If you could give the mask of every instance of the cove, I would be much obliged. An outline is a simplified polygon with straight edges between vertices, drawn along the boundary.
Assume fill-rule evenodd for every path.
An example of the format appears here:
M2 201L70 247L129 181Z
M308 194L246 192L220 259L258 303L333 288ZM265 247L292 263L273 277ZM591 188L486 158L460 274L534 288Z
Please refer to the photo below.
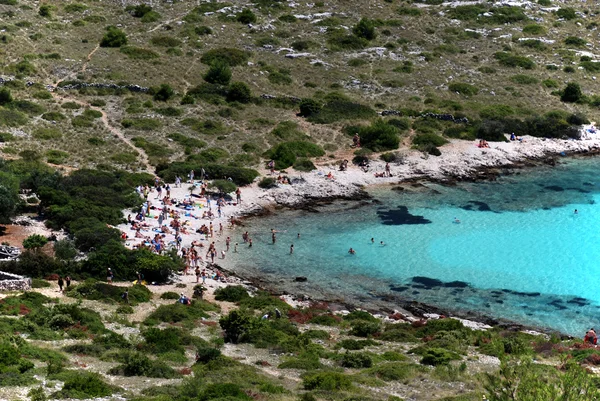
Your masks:
M501 176L494 182L461 183L453 187L426 182L421 185L404 186L402 190L387 187L369 189L372 200L360 202L341 201L317 207L315 211L284 210L269 216L247 219L246 227L238 228L233 241L239 243L238 253L230 253L235 271L243 276L259 278L278 290L366 306L394 308L394 299L414 300L450 311L471 311L528 325L552 329L576 336L582 336L586 330L600 323L600 157L564 159L559 165L537 167ZM249 248L241 241L241 232L248 230L253 240L253 247ZM276 244L271 243L271 228L278 230ZM293 282L295 276L306 276L309 280L301 283ZM347 254L350 247L356 250L356 255ZM294 243L294 254L288 251Z

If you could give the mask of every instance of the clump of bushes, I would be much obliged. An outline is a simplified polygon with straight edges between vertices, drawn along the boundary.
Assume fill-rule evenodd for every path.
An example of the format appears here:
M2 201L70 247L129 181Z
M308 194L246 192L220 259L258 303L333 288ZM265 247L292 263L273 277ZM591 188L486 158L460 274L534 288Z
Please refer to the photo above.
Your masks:
M400 139L399 136L399 129L393 125L389 124L379 118L369 126L360 126L356 131L360 137L362 147L377 152L388 150L393 150L398 148Z
M476 86L470 84L458 82L453 82L448 85L448 87L449 91L459 93L465 96L473 96L477 94L478 94L479 90Z
M249 60L250 54L249 52L233 48L219 48L210 50L203 54L201 58L201 62L208 65L211 65L218 60L224 62L230 66L233 67L244 64Z
M358 119L367 120L374 118L377 114L371 107L354 102L342 94L336 93L331 93L324 97L324 103L321 107L320 102L306 99L300 103L300 115L306 117L310 122L321 124L328 124L345 119L350 120L354 120Z
M166 292L162 294L161 293L160 299L169 300L176 300L180 298L180 295L174 292Z
M113 26L107 27L107 33L103 37L100 43L100 47L108 47L117 48L123 46L127 44L127 37L125 33L121 30Z
M69 398L84 399L100 397L109 397L116 389L116 388L106 383L99 374L90 372L80 371L66 371L62 373L68 373L67 377L64 383L63 389L54 395L61 398Z
M155 325L161 322L168 323L182 323L191 324L195 321L210 316L205 312L217 310L215 306L204 301L196 300L190 305L184 305L180 303L176 303L169 305L161 305L146 318L143 324L150 325Z
M535 68L535 63L530 59L526 57L522 56L514 55L507 52L498 52L493 55L499 62L501 65L509 67L518 67L526 69L531 69Z
M373 365L373 360L368 354L364 353L354 353L346 352L342 357L340 361L340 366L347 368L352 368L356 369L369 368Z
M89 279L78 285L69 291L68 295L72 297L80 297L91 300L98 300L106 302L122 302L122 295L125 289L124 287L117 286L97 281L93 279ZM139 303L148 302L152 296L152 292L143 285L139 284L128 287L129 303L135 305Z

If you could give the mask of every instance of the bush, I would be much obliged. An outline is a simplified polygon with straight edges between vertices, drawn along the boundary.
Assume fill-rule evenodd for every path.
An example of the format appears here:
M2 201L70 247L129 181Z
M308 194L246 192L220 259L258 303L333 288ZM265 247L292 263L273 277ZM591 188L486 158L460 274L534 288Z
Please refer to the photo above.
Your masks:
M170 36L156 36L151 39L151 43L154 45L164 47L178 47L182 45L182 44L181 40L174 38Z
M254 23L258 20L257 19L256 15L249 9L244 9L243 11L236 16L236 20L241 23L244 24L249 24Z
M498 52L493 55L499 62L502 65L509 67L520 67L526 69L532 69L535 67L535 63L527 57L514 55L506 52Z
M125 289L125 288L97 281L93 279L89 279L78 285L69 291L68 295L74 297L80 296L85 299L92 300L99 300L105 302L118 303L122 302L122 295ZM153 293L144 286L139 283L128 288L129 302L133 305L150 301Z
M310 159L306 158L297 158L293 165L294 169L298 171L308 172L316 169L316 167L312 161Z
M2 106L8 104L13 101L12 95L10 90L6 88L0 88L0 105Z
M565 7L567 8L560 8L556 11L556 15L560 18L567 20L572 20L577 18L577 15L574 9L570 7Z
M174 292L166 292L162 294L161 293L160 299L169 300L178 300L180 297L180 295Z
M323 149L318 145L305 141L293 141L289 142L283 142L273 147L264 153L264 157L275 160L275 167L278 169L284 169L293 165L296 161L296 157L316 157L323 156L325 153Z
M165 102L172 98L175 94L175 93L173 89L170 85L166 84L161 84L160 87L156 88L153 89L153 99L156 101L161 101Z
M251 330L258 325L259 320L239 310L233 310L227 315L220 318L219 323L224 332L224 337L226 342L237 343L241 340L243 335L247 334Z
M62 390L58 393L61 398L70 398L83 399L99 397L107 397L113 394L113 387L104 382L101 376L96 373L82 371L78 371L77 374L70 375L64 384Z
M518 74L510 77L510 80L515 83L518 84L526 85L530 85L539 83L539 81L537 78L527 75L522 74Z
M300 104L300 111L299 116L305 117L309 117L317 114L321 111L322 107L321 103L313 99L307 98L302 100Z
M121 30L113 26L107 27L107 32L102 39L99 46L104 47L117 48L123 46L127 44L127 37L125 33Z
M359 321L353 321L351 325L351 329L349 332L350 335L361 337L369 337L374 335L380 331L380 322L375 322L363 321L357 320Z
M207 174L212 177L226 177L231 178L234 183L241 186L250 184L259 174L256 170L245 168L212 163L196 163L192 161L188 162L175 162L157 166L157 173L162 179L173 183L176 175L185 176L193 169L199 172L203 167Z
M304 376L303 379L304 388L307 390L336 391L343 390L350 390L352 387L352 383L350 377L338 372L315 372Z
M248 52L233 48L219 48L217 49L210 50L203 54L201 58L201 62L208 65L212 65L217 60L227 63L228 65L232 67L244 64L247 62L251 54Z
M389 363L381 364L369 369L368 373L375 376L380 379L386 381L403 381L414 377L420 369L418 365L400 362L393 362Z
M375 25L373 21L365 18L362 18L357 25L353 27L353 32L357 37L365 39L369 41L374 40L377 36L375 29Z
M268 177L264 177L258 184L259 187L265 189L267 189L272 188L277 186L276 180L274 178Z
M237 285L236 286L228 285L228 286L217 289L214 294L216 300L221 301L238 302L247 297L249 297L247 290L243 286Z
M454 82L449 84L448 89L452 92L456 92L461 94L465 96L473 96L477 94L479 90L477 87L466 83Z
M132 314L134 313L134 309L129 305L120 305L120 306L116 308L115 313L120 314Z
M327 41L328 44L333 51L356 50L362 49L367 46L368 42L366 39L352 35L341 35L337 34L330 37Z
M151 360L146 356L138 352L133 352L125 354L123 364L112 368L108 371L109 374L127 376L142 376L154 378L164 378L169 379L178 376L174 369L165 364L164 362Z
M427 348L421 353L422 357L420 363L423 364L435 366L444 365L448 365L450 361L455 360L459 360L461 359L459 355L451 351L445 349L439 348Z
M148 316L144 323L148 325L158 324L159 322L170 323L180 323L191 324L194 322L203 318L208 318L209 316L205 311L215 310L215 307L205 302L197 300L190 305L184 305L180 303L176 303L169 305L162 305L160 306Z
M369 368L372 366L373 362L371 358L368 354L362 353L352 353L346 352L342 357L340 361L341 366L347 368L354 368L356 369Z
M228 63L222 60L217 60L211 64L209 69L207 73L202 77L207 82L213 84L224 85L228 85L231 79L232 74L231 69Z
M378 119L369 126L360 126L357 131L361 140L361 146L375 152L379 152L387 150L393 150L398 148L400 140L398 134L398 130L395 126L391 125L380 119Z
M120 52L126 55L131 59L144 60L149 60L159 58L160 56L159 54L151 50L132 46L120 46Z
M32 288L46 288L51 287L51 285L48 281L40 279L32 279L32 285L31 283Z
M412 141L413 145L419 147L423 147L428 145L432 145L436 147L442 146L448 142L447 140L440 136L436 134L428 133L420 133L415 136Z
M198 401L217 400L226 400L247 401L251 401L254 399L249 396L237 385L233 383L213 383L207 385L201 395L197 399Z
M561 101L570 103L581 102L584 98L580 85L577 83L569 82L561 94Z
M228 102L232 102L249 103L252 97L251 91L248 85L243 82L234 82L230 84L230 85L227 91L227 95L226 99Z
M523 32L524 34L535 35L542 35L546 33L546 28L543 26L536 24L529 24L523 27Z
M572 36L568 36L564 41L566 45L578 47L585 47L587 43L588 42L584 39L578 37Z
M200 36L209 35L213 33L212 29L210 27L206 26L199 26L194 29L194 31L195 33Z
M346 119L351 120L359 120L357 119L369 120L378 115L371 107L356 103L342 95L337 93L331 93L325 97L326 102L319 112L308 117L308 120L314 123L323 124L327 124Z

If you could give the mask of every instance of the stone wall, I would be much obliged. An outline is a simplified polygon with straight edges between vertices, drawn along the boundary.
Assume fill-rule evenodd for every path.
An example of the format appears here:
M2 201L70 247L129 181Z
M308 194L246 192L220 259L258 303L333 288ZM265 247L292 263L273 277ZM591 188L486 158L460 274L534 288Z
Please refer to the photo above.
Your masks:
M0 272L0 291L25 291L31 289L31 279L26 277L21 276L5 272Z

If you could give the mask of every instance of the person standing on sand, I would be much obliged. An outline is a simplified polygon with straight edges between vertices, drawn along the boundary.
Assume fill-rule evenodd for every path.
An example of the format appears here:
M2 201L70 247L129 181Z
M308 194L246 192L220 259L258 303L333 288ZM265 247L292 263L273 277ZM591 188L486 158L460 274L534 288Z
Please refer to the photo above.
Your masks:
M385 173L386 177L390 177L391 175L390 167L389 163L386 163L385 168Z
M180 188L181 186L181 178L177 175L175 179L175 186L176 188Z
M240 205L241 203L241 189L238 187L235 192L236 194L236 200L237 205Z
M68 291L70 288L71 283L71 279L70 276L66 276L65 280L66 284L66 290Z
M199 283L200 278L201 274L200 267L196 267L195 271L196 279L196 283Z
M226 239L225 244L226 242L226 251L228 252L230 248L230 244L231 240L229 236Z
M108 268L107 271L107 282L110 284L112 284L114 276L114 272L110 269L112 268Z
M188 176L190 180L190 183L193 183L194 181L194 170L191 170Z
M62 293L63 293L63 288L64 282L62 277L60 275L58 279L59 292Z

